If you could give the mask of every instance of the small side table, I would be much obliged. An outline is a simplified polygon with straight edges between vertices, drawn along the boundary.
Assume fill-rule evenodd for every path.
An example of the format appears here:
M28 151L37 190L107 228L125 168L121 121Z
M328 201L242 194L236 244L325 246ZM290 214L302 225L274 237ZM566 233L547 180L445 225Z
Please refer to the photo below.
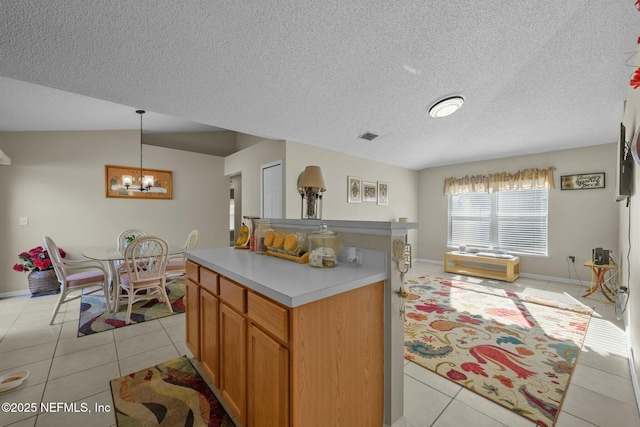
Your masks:
M609 270L617 268L617 264L613 263L602 265L595 264L592 260L584 263L584 267L585 266L590 268L596 280L587 293L581 296L586 297L593 294L599 289L603 294L610 302L614 302L613 295L614 295L613 291L605 282L604 277Z

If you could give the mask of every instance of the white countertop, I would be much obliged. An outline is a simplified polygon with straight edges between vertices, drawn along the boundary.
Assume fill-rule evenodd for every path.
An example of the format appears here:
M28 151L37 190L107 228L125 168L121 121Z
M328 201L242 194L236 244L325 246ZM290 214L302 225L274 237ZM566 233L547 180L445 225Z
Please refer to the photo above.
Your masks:
M342 263L333 268L315 268L308 265L270 256L253 253L247 250L237 250L233 248L218 248L188 251L184 254L187 258L249 288L289 307L295 307L361 287L388 278L386 252L362 250L362 265Z

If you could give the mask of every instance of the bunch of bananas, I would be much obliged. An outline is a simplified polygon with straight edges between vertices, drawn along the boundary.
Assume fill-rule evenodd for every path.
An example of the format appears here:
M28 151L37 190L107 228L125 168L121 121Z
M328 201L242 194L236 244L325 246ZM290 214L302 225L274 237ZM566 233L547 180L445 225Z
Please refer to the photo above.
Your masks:
M247 225L242 225L239 231L239 234L236 241L236 246L245 246L249 240L249 229Z

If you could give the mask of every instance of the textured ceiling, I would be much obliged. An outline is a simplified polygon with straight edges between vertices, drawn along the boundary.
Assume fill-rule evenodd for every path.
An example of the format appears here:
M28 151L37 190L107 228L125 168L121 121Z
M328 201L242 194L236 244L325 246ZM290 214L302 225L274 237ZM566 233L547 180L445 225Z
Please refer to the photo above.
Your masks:
M158 114L157 121L145 116L145 130L184 132L196 123L276 139L287 139L414 169L486 159L616 142L640 27L640 16L632 0L566 1L422 1L397 0L218 2L205 1L145 0L39 2L32 0L5 0L0 3L0 131L50 128L81 129L135 128L139 123L130 110L140 107ZM461 94L467 102L457 114L438 120L428 117L427 110L438 99L454 94ZM367 130L381 136L372 142L360 140L356 137Z

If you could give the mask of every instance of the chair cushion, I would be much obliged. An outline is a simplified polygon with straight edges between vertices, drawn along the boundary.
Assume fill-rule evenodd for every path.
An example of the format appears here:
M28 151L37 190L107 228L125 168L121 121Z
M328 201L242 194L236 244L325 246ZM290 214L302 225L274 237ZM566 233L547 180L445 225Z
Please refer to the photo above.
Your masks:
M136 288L158 287L161 286L161 280L157 278L151 278L153 279L143 280L135 284ZM120 280L120 286L125 289L130 289L130 283L128 275L121 275Z
M79 287L98 282L104 281L104 273L100 270L91 270L83 272L74 274L67 276L67 283L68 287Z

